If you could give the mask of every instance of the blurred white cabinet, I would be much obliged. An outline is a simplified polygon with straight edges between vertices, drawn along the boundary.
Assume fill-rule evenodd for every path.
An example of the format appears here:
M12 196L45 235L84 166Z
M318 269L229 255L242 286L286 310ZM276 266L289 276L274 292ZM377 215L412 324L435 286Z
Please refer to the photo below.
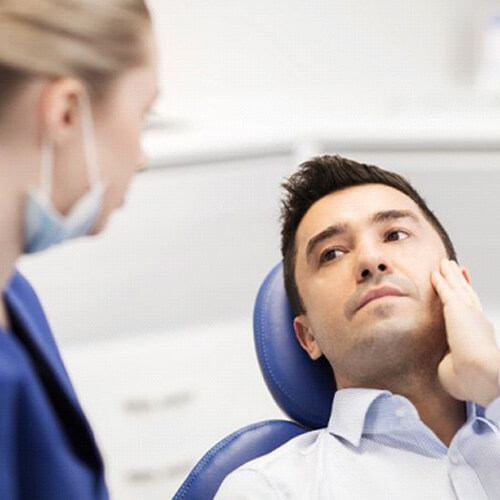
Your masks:
M253 346L251 321L247 319L220 324L209 324L201 328L168 333L146 334L139 337L98 342L67 347L63 354L77 391L95 432L106 462L108 483L113 497L119 500L166 500L173 495L189 471L208 449L225 436L245 425L270 418L284 418L265 387L258 368Z

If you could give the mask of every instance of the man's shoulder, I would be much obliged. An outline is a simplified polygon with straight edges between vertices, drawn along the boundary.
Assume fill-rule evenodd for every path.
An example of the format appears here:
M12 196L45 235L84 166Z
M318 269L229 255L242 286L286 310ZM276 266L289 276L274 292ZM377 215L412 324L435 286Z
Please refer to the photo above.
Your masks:
M291 439L266 455L256 458L244 464L234 471L232 474L246 471L263 472L269 473L275 470L292 467L297 461L301 461L314 454L323 436L328 433L328 429L319 429L314 431L306 432Z
M299 482L303 482L303 475L308 468L308 463L313 469L322 442L329 434L326 428L304 433L293 438L271 452L248 462L244 464L227 476L220 489L217 499L235 498L250 499L258 498L267 499L281 498L274 492L281 491L284 486L287 490L300 491L300 484L294 485L295 479ZM243 495L239 496L243 492L247 492Z

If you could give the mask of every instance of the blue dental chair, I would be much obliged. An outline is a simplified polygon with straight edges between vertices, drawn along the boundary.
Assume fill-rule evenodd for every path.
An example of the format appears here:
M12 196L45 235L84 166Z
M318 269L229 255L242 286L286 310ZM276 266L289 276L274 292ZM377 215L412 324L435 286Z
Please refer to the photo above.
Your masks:
M310 430L326 427L329 419L333 397L335 390L333 374L329 364L324 357L313 363L296 340L293 327L293 319L284 288L282 263L280 263L268 274L259 291L254 310L254 338L259 364L267 385L278 405L294 421L280 420L269 420L250 425L235 432L218 443L204 455L191 472L173 498L173 500L212 500L225 477L242 464L272 451L294 437Z

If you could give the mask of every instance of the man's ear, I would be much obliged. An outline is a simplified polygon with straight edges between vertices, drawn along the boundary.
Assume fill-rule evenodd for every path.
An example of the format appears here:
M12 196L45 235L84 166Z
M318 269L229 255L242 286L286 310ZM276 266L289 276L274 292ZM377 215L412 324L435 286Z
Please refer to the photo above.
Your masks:
M316 360L322 356L322 351L316 340L307 316L304 314L294 317L294 328L296 336L302 348L307 352L309 356L312 360Z
M468 282L468 284L472 286L472 282L470 274L466 268L462 266L460 269L461 269L462 274L467 282Z

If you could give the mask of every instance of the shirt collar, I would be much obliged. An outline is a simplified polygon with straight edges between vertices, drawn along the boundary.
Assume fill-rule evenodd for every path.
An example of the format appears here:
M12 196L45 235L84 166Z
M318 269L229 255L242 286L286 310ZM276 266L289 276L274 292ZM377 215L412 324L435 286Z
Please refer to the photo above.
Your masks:
M468 401L467 403L466 401L466 411L467 419L469 420L474 419L478 417L484 417L485 415L485 409L479 405L473 402Z
M364 427L366 415L370 407L376 399L391 396L391 392L384 390L355 388L339 389L335 394L333 401L332 411L328 425L328 431L333 434L345 439L355 446L359 446Z
M328 432L346 440L358 448L360 444L363 433L380 434L387 434L401 429L402 419L406 428L413 428L421 423L418 413L414 405L405 397L393 394L387 390L358 388L339 389L335 394L330 419L328 425ZM466 402L466 409L468 421L481 415L482 408L470 402Z

